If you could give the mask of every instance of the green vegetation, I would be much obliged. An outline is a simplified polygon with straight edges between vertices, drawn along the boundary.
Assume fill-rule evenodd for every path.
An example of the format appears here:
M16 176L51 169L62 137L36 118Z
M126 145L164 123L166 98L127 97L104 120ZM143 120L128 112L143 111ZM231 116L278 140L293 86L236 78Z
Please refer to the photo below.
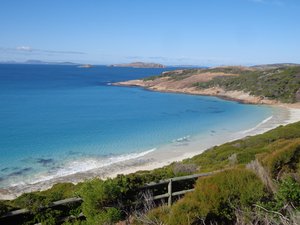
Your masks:
M300 152L300 138L296 138L298 139L279 141L276 141L276 147L273 146L274 150L268 153L269 154L266 153L262 154L259 158L261 162L267 169L271 177L277 179L282 173L287 172L291 172L291 171L300 173L299 172L299 168Z
M226 170L207 178L203 178L199 179L193 193L188 194L169 209L168 213L164 214L160 208L149 211L148 216L153 221L160 221L164 224L182 224L183 221L189 221L184 224L201 224L203 223L234 224L237 220L242 221L246 224L265 224L269 222L272 224L293 224L291 221L299 219L300 203L300 122L280 127L260 135L257 135L221 145L208 150L202 154L186 160L183 162L199 165L199 172L227 169ZM250 167L256 159L258 167L251 170L244 169ZM270 191L268 180L276 187L274 191Z
M205 178L199 178L196 184L194 192L188 194L171 207L161 206L144 213L148 221L157 221L163 224L179 224L183 221L189 221L188 225L215 222L226 224L233 224L238 220L248 224L255 223L262 224L263 218L277 222L295 219L295 215L300 209L300 122L285 126L281 126L266 133L242 139L211 148L204 153L178 163L174 163L168 166L150 171L141 171L128 175L120 175L113 179L102 180L96 179L75 185L71 184L58 184L46 191L25 194L12 201L0 201L0 213L5 214L8 210L26 207L36 216L26 224L31 224L35 222L42 222L46 224L55 224L60 217L72 215L76 217L65 224L112 224L120 220L124 220L130 215L135 215L136 210L142 210L142 206L133 205L141 198L138 194L141 187L147 183L177 176L220 170L220 172ZM83 197L83 204L70 206L60 209L42 209L52 201L75 196ZM76 218L82 211L86 218L82 221ZM134 224L146 224L137 217ZM155 189L154 193L165 193L166 190ZM187 187L190 183L177 184Z
M227 224L234 219L235 215L234 214L237 208L242 209L246 208L250 205L259 201L265 196L264 186L257 176L253 173L244 169L233 169L228 171L220 173L208 178L199 179L195 187L195 191L186 195L183 199L177 202L172 208L170 215L170 219L168 224L186 224L185 221L189 221L188 224L196 224L206 220L210 222L215 222Z
M167 77L172 80L181 80L195 74L197 74L202 72L206 69L187 69L183 70L179 70L163 72L161 75L152 76L144 78L143 80L145 81L149 81L154 80L158 78Z
M257 70L233 71L235 73L241 76L227 77L217 77L208 82L201 82L194 85L200 88L221 87L227 90L238 90L248 92L252 95L265 97L287 103L292 103L296 102L296 93L300 88L300 69L299 65L294 67L286 67L273 69L261 70Z
M298 143L300 136L300 123L297 123L285 126L281 126L278 128L270 131L263 134L250 137L231 142L218 146L212 148L199 155L194 156L193 158L184 160L183 162L186 163L199 165L200 169L199 172L205 172L217 170L227 168L235 164L240 164L245 165L255 159L259 153L273 154L275 149L284 147L288 142L293 143L293 142ZM286 148L283 152L285 152Z
M227 91L231 91L235 90L248 92L252 95L260 97L265 97L273 100L277 100L286 103L292 103L300 101L300 93L296 94L300 89L300 65L277 64L279 65L255 67L246 68L248 67L222 67L203 69L190 69L170 71L162 73L161 75L148 77L143 80L148 81L166 77L170 80L179 81L196 74L207 73L217 73L234 74L239 76L218 76L207 82L200 82L189 84L189 85L204 89L214 87L220 87Z

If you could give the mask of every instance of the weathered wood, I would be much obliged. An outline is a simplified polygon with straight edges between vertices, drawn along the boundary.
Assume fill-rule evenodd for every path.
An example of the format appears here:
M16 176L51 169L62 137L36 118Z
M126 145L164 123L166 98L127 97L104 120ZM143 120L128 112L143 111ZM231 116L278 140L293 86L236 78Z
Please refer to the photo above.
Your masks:
M169 197L169 194L167 193L163 194L154 196L153 197L154 200L161 199Z
M185 190L172 193L172 196L182 195L186 193L194 191L194 189L187 189L189 190Z
M53 202L50 206L50 207L54 207L55 206L68 204L73 203L79 202L83 201L82 198L76 197L72 197L74 198L69 198Z
M152 187L160 185L169 183L169 179L165 180L162 180L158 182L151 182L141 187L141 189Z
M172 204L172 179L170 179L168 185L168 206L171 206Z
M61 200L56 201L49 204L49 206L42 208L49 208L61 205L63 205L73 203L80 202L83 200L80 198L75 197L73 198L69 198ZM1 217L2 218L8 217L21 215L23 214L30 213L30 210L26 209L21 209L17 210L11 211Z
M17 210L11 211L7 213L0 218L3 218L13 216L15 216L28 213L31 212L27 209L21 209Z

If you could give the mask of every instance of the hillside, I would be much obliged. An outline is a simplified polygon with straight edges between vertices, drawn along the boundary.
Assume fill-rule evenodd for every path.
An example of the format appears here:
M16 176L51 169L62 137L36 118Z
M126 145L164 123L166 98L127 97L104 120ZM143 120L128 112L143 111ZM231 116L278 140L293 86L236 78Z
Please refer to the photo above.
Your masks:
M127 175L119 175L113 179L102 180L96 179L77 184L58 184L46 191L25 194L12 201L0 201L0 215L5 213L9 210L27 207L33 215L26 219L33 218L28 224L33 224L37 222L42 222L46 224L55 224L59 217L73 215L73 219L65 224L87 225L92 224L114 224L118 221L127 219L132 222L120 224L159 224L164 225L191 224L287 224L296 225L300 220L300 122L285 126L281 126L265 133L216 146L199 155L181 162L174 163L168 166L150 171L141 171ZM170 207L151 201L151 194L142 206L127 207L141 200L140 188L147 183L173 177L205 172L220 171L207 177L199 178L195 185L195 191L189 193ZM83 200L82 205L70 205L66 208L51 210L41 208L50 204L50 202L79 195ZM180 186L187 186L192 184L183 182L173 186L174 190ZM80 212L84 213L85 219L79 217ZM160 192L165 190L154 190Z
M132 63L116 64L111 65L111 67L124 67L141 68L165 68L165 66L161 64L155 63L138 62L132 62Z
M272 65L266 65L251 67L220 67L205 69L192 69L178 70L167 72L163 72L161 75L149 77L142 80L135 80L117 83L116 85L135 86L144 87L155 91L172 92L217 96L236 100L248 103L256 103L273 104L278 102L287 103L291 103L300 102L300 66L292 64L276 64Z

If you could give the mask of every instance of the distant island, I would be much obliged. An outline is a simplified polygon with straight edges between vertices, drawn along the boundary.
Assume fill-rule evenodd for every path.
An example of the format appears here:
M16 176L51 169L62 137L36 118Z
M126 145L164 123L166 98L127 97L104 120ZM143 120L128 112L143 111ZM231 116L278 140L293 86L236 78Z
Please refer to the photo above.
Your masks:
M23 62L15 61L11 60L13 61L4 61L0 62L0 64L21 64L38 65L79 65L78 63L68 62L52 62L39 60L31 59L29 60L27 60Z
M200 95L217 96L223 98L234 100L245 103L262 104L293 103L300 102L300 64L286 64L281 64L261 65L249 67L235 66L226 66L211 68L183 69L163 72L161 75L149 77L139 80L133 80L117 83L113 85L134 86L140 86L151 90L165 92L174 92Z
M91 68L94 66L90 64L82 64L84 65L79 65L78 68Z
M133 62L131 63L117 64L109 65L112 67L124 67L141 68L165 68L165 66L161 64L155 63L138 62Z

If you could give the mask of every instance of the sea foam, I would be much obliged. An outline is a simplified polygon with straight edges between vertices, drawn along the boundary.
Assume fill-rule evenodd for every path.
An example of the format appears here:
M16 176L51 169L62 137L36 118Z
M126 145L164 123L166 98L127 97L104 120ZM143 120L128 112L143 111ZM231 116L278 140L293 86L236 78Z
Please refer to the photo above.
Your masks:
M263 125L270 121L273 117L274 116L271 116L265 119L254 127L240 132L243 134L249 133L256 130L262 126Z
M29 184L34 184L54 179L71 175L78 173L85 172L110 166L116 164L125 162L131 160L135 160L140 158L156 150L155 148L149 150L137 153L126 154L122 155L102 158L82 158L65 163L63 167L56 170L37 174L31 177L28 181L24 181L18 182L11 184L11 186L15 186Z

